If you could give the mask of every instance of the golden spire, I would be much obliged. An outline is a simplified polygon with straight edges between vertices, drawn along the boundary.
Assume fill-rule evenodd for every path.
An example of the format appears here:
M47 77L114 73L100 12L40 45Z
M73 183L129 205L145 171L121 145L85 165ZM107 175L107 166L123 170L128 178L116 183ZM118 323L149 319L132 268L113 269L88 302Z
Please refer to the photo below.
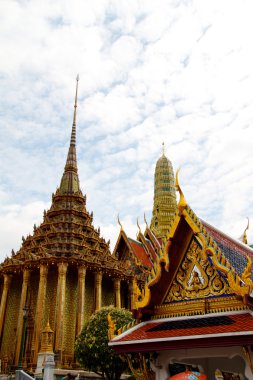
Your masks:
M163 141L162 146L162 155L165 156L165 145Z
M154 199L152 216L150 228L157 238L161 238L165 237L168 231L169 227L171 223L174 219L177 207L174 174L172 164L165 155L165 147L163 141L162 146L162 156L158 160L156 164L155 172L154 187Z
M66 163L59 190L59 193L64 194L72 194L80 192L79 182L77 165L76 152L76 115L77 103L78 85L79 77L77 74L76 83L76 89L74 107L74 111L72 128L71 135L70 144L67 157Z

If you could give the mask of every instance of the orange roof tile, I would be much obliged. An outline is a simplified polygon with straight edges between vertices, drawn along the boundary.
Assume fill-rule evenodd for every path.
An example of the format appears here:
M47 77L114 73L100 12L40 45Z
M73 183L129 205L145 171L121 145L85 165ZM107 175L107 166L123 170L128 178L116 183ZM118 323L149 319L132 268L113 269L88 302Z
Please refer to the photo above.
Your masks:
M138 259L140 260L143 265L149 268L153 267L152 266L152 264L144 247L141 243L130 238L128 238L128 240L130 244L133 251Z
M129 343L139 341L147 341L151 340L154 341L162 339L187 339L197 337L199 338L209 336L222 336L222 334L227 334L242 333L242 335L247 332L251 332L253 335L253 318L252 314L243 312L245 313L241 313L226 315L224 312L218 315L198 316L183 318L174 318L145 322L114 339L115 343L124 342Z

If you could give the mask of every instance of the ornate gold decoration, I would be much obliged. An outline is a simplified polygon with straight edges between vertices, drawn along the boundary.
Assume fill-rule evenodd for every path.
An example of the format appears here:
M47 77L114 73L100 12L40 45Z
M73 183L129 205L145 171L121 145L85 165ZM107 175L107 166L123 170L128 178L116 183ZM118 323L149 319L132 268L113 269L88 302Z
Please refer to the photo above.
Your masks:
M235 273L234 269L232 270L218 261L215 250L213 248L207 247L206 249L206 253L208 252L212 259L212 260L216 267L218 269L226 275L229 285L232 291L239 295L243 296L248 295L252 292L253 286L253 284L251 278L250 279L251 274L252 262L249 256L247 256L247 265L241 277Z
M174 219L177 209L174 175L172 164L164 154L164 146L162 156L158 160L156 164L154 180L154 195L153 208L151 222L150 226L150 230L155 234L156 238L165 238L166 235Z
M24 269L23 274L23 279L21 293L19 310L18 319L17 340L16 344L15 361L15 365L19 364L18 363L20 350L21 339L22 337L23 323L23 310L25 305L27 301L27 296L28 284L30 277L31 272L27 269Z
M34 325L33 347L33 351L34 361L37 356L39 345L40 334L41 330L42 320L44 313L45 302L46 294L46 288L47 278L48 268L45 264L41 264L40 267L40 276L38 292L37 297L36 307L36 311Z
M63 338L64 320L65 315L64 312L65 308L66 288L66 276L68 264L64 262L60 262L59 264L58 262L58 274L57 293L57 297L58 303L56 309L56 322L55 343L55 347L56 351L62 351Z
M78 269L78 306L77 325L77 334L78 336L81 332L84 324L85 304L85 283L86 271L86 267L82 266L81 265Z
M12 276L5 274L4 277L4 282L3 289L1 297L0 312L0 338L2 334L2 329L4 320L4 316L6 311L7 298L9 290L12 277Z
M248 244L247 239L247 231L249 228L249 219L247 216L247 225L245 229L241 238L243 243L246 244Z
M143 307L147 305L150 299L150 290L148 286L146 285L141 291L139 288L136 280L134 277L133 284L134 302L134 309L138 309Z
M252 375L253 373L253 364L251 354L248 346L243 346L242 349L244 356L251 370Z
M144 214L144 221L146 225L147 228L149 228L147 221L145 211Z
M178 191L180 195L180 197L178 205L179 210L182 212L185 208L187 204L186 200L185 199L184 195L179 184L178 176L180 169L179 167L176 172L176 184L175 182L176 190Z
M187 300L198 298L202 298L210 296L215 296L223 294L229 294L230 290L226 282L217 272L214 267L210 264L208 260L203 260L201 251L202 251L197 242L193 239L191 244L179 268L176 276L166 297L164 302L167 303L172 301Z
M246 310L247 306L243 304L243 301L236 298L236 296L225 296L225 297L194 299L193 300L181 301L164 304L155 307L155 315L152 319L162 318L183 316L188 315L199 315L211 313L215 313L228 311L233 311Z
M119 218L119 214L118 213L117 220L119 225L121 229L122 232L123 228L123 227L121 223Z
M41 345L40 352L53 352L53 331L50 326L49 321L48 321L46 326L43 330L41 336Z
M115 303L115 307L119 307L120 309L121 305L121 295L120 288L121 282L119 278L115 278L113 282L114 292Z
M116 334L116 326L112 318L110 312L107 317L108 325L108 338L110 342L116 335L115 332Z
M123 356L125 356L128 362L129 367L133 375L136 380L155 380L155 373L147 366L147 362L146 361L145 356L140 353L139 353L138 357L135 357L135 362L137 361L138 368L134 368L133 363L133 358L127 354Z
M137 218L137 226L140 234L141 233L142 235L141 229L139 223L138 216Z
M102 296L102 272L96 272L95 275L95 304L96 310L99 310L101 308Z

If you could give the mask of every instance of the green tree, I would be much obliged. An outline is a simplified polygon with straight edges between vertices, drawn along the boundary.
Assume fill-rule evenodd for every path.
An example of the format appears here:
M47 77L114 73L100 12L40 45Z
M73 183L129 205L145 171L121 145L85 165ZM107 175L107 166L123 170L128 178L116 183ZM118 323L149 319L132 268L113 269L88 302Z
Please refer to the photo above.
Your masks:
M89 320L84 326L82 331L75 343L75 355L80 364L86 369L94 372L109 380L118 380L123 372L128 368L127 362L121 359L108 345L108 315L109 313L117 329L130 322L133 321L132 313L126 309L116 308L110 306L102 308L94 313Z

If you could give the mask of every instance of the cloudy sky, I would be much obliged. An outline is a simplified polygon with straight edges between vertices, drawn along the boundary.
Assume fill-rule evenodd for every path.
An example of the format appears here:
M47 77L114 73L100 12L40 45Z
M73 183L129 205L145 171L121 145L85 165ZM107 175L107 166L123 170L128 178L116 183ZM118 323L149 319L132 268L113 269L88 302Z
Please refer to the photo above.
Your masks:
M187 200L197 215L236 238L240 236L246 226L246 217L250 218L249 240L253 243L253 151L252 147L253 103L253 50L252 45L253 25L252 21L253 1L219 0L155 0L88 0L82 1L38 0L0 0L0 243L0 260L20 247L22 236L32 232L34 223L39 224L42 220L43 210L49 208L52 194L60 183L68 148L72 121L76 74L80 73L77 121L77 148L79 175L83 192L87 195L87 209L94 212L94 225L100 226L102 235L111 240L113 248L119 229L116 219L118 214L127 233L135 238L137 216L142 227L144 210L150 221L153 198L153 179L155 164L161 153L162 141L175 170L180 166L180 181Z

